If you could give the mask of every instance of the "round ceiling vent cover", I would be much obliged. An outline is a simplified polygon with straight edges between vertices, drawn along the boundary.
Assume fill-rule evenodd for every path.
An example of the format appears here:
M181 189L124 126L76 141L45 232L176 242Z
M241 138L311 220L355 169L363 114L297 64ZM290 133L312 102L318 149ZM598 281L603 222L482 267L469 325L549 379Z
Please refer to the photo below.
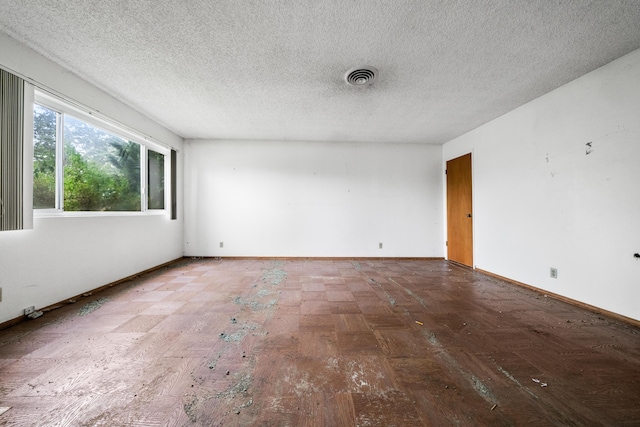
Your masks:
M348 84L356 86L363 86L372 84L377 76L378 72L376 68L369 66L360 66L352 69L347 72L345 76L345 79Z

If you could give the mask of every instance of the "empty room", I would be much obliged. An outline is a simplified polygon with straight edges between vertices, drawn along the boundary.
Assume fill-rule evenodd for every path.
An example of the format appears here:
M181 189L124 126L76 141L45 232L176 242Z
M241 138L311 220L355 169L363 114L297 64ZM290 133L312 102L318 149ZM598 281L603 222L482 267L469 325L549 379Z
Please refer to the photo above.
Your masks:
M243 2L191 0L58 2L40 0L0 1L0 426L245 426L640 425L640 4L634 0L583 1L491 0L472 2L424 0Z

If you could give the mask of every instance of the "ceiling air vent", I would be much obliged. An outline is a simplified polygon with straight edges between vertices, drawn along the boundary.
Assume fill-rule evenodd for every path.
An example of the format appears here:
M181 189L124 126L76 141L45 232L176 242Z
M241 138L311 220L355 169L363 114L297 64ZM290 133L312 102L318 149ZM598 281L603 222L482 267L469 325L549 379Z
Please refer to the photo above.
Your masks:
M348 84L356 86L362 86L369 85L373 83L378 73L377 69L373 67L369 66L361 66L352 69L347 72L345 76L345 79Z

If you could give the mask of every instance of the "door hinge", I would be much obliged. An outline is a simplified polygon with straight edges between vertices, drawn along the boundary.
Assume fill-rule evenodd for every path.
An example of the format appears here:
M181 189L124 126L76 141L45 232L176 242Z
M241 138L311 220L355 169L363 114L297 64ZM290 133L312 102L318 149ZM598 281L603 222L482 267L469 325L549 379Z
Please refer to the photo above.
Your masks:
M448 241L446 241L445 244L448 248Z

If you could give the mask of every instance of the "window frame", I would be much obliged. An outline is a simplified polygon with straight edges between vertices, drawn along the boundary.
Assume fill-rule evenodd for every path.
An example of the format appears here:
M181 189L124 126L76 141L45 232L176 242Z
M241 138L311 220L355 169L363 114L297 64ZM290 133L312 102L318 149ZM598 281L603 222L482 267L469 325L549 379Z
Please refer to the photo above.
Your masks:
M85 216L109 216L168 215L170 211L169 206L170 200L171 150L159 143L148 138L137 132L100 115L99 113L80 107L51 94L35 88L33 98L32 121L36 104L47 108L57 113L56 118L56 159L55 208L33 209L34 217ZM140 155L140 210L132 211L65 211L63 202L64 192L64 115L69 115L99 129L140 145L141 150ZM153 151L163 155L164 183L164 209L148 209L148 189L149 185L148 162L148 151Z

